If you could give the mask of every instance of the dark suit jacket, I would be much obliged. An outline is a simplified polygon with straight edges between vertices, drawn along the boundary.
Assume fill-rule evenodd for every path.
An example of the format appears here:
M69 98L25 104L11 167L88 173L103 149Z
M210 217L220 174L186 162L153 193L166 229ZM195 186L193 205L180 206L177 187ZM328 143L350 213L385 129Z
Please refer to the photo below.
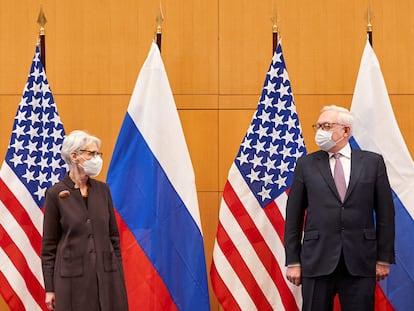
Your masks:
M297 162L293 181L288 199L286 211L285 238L286 264L301 263L303 277L314 277L332 273L337 265L342 251L347 268L352 275L363 276L375 276L375 266L377 261L395 263L394 252L394 208L392 196L384 162L381 155L371 152L356 150L352 150L351 157L351 173L346 195L342 204L334 182L329 163L328 153L324 151L318 151L300 158Z

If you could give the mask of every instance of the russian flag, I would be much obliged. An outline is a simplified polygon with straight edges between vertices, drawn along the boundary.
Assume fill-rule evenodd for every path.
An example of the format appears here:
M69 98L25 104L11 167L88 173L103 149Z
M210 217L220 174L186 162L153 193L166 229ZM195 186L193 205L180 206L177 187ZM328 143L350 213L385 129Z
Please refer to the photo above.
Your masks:
M414 198L414 164L402 136L392 109L386 86L383 78L378 60L371 46L367 40L363 54L352 101L351 110L354 116L353 137L352 143L354 147L379 153L384 157L391 186L393 191L396 216L396 238L395 242L396 254L396 264L391 266L391 271L389 276L385 281L381 281L376 293L376 310L413 310L414 302Z
M204 248L195 182L195 176L180 121L159 49L153 42L150 51L138 77L112 157L107 177L118 216L122 251L129 305L130 310L210 310Z

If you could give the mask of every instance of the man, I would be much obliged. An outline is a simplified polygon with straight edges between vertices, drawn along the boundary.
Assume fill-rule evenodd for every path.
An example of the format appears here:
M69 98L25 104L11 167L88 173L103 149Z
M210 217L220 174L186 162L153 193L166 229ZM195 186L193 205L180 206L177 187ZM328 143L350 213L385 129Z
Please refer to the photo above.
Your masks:
M381 280L388 276L390 270L389 265L395 263L394 242L395 229L393 200L384 162L381 155L371 152L351 149L348 141L351 136L353 117L347 109L333 105L324 107L315 126L316 131L315 140L321 150L302 157L297 162L293 181L288 199L286 211L285 238L286 263L287 267L286 276L289 281L298 286L302 283L303 310L324 311L333 310L334 295L338 292L342 310L363 311L374 310L374 296L376 280Z

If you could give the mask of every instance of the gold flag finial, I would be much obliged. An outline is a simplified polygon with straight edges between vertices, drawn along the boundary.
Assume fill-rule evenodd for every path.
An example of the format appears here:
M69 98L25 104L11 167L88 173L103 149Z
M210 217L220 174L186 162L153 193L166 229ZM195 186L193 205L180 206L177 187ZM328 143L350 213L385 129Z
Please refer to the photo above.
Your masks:
M158 34L162 33L162 26L161 26L164 19L164 17L162 11L161 3L160 1L160 6L159 13L156 18L157 26L157 28L156 33Z
M41 6L37 21L37 22L40 26L40 30L41 34L44 34L44 27L47 22L47 20L43 11L43 10L42 6Z
M368 32L372 32L372 27L373 29L372 22L372 16L371 7L372 6L368 5L367 14L367 30Z
M271 18L272 23L273 23L272 27L273 33L277 33L278 31L278 17L276 5L276 1L274 0L273 3L273 16Z
M272 11L273 13L271 19L273 25L272 26L272 55L276 51L279 40L278 35L279 30L278 27L278 17L276 5L276 0L273 0Z

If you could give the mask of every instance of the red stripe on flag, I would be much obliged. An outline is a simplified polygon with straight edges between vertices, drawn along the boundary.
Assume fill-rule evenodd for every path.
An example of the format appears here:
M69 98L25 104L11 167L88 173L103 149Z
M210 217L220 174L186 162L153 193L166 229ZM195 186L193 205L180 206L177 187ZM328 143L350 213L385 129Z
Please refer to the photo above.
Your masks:
M273 200L272 202L267 205L264 209L264 211L268 218L272 224L275 230L279 236L280 240L284 246L284 229L285 221L279 208Z
M15 267L19 272L22 277L25 281L25 283L30 293L33 298L40 306L44 305L45 292L43 287L35 276L27 263L26 259L21 251L15 244L3 227L4 226L0 225L0 246L4 251L13 263Z
M117 219L120 235L121 247L125 281L127 290L129 310L178 311L178 309L171 297L163 281L129 229L121 218L117 211L115 211Z
M260 232L257 228L255 223L247 212L244 206L237 196L229 182L227 182L223 192L223 197L232 213L249 240L266 269L273 280L277 287L283 304L286 310L298 310L293 294L287 285L284 277L282 273L278 262L269 248Z
M228 310L237 311L241 310L237 302L234 298L232 294L227 287L218 273L213 260L211 267L210 274L210 275L213 288L217 298L220 303L224 309L224 310Z
M22 302L19 298L19 297L14 291L7 280L7 278L2 274L4 273L0 272L0 290L3 298L11 310L16 311L25 311L25 308Z
M219 244L222 251L238 276L244 287L253 301L256 306L259 310L271 310L272 308L263 292L261 288L258 284L250 270L243 259L241 255L238 251L236 246L228 235L220 222L219 222L218 226L217 235L217 243Z
M334 311L341 311L340 303L338 294L336 294L334 298Z
M41 244L42 240L41 233L39 233L36 227L33 223L30 217L25 209L10 190L0 177L0 199L3 203L19 224L22 229L29 238L29 240L33 248L40 257Z
M375 293L375 311L395 311L394 307L391 304L381 288L377 282Z

